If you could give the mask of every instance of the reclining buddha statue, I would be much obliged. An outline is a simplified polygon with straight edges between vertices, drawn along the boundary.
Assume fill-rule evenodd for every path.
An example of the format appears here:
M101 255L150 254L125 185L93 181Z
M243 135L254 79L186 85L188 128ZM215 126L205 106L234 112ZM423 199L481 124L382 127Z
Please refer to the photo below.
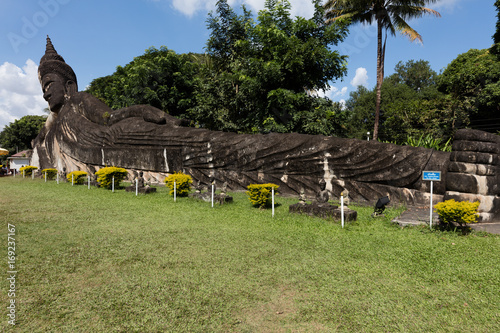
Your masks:
M428 185L421 181L422 170L436 170L446 173L450 153L371 141L292 133L286 134L238 134L182 126L182 121L152 106L139 105L116 110L111 109L97 98L85 92L79 92L75 72L56 51L48 36L46 50L40 61L38 71L44 97L50 107L50 114L43 129L33 143L34 150L32 164L44 168L53 167L70 171L83 170L93 173L104 166L116 166L125 168L131 172L143 171L145 178L161 182L166 175L180 171L190 174L197 182L208 183L211 177L222 183L227 182L230 190L244 189L251 183L271 182L279 185L282 193L297 194L303 187L306 194L314 194L319 179L325 179L327 190L337 197L343 190L348 190L353 200L375 200L390 193L391 198L399 198L410 203L423 198ZM444 194L444 183L436 185L435 192Z

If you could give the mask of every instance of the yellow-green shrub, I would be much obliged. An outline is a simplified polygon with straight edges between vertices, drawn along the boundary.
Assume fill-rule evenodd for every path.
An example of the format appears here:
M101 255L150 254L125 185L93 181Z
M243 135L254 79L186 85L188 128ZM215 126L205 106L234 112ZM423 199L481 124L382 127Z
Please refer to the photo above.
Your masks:
M47 168L42 170L42 174L45 178L45 173L48 180L51 180L55 178L57 174L57 170L54 168Z
M174 193L174 180L176 184L176 196L187 196L192 187L189 185L193 183L192 177L181 172L177 172L172 174L165 178L166 186L170 188L170 194L173 195Z
M469 223L473 223L477 222L478 213L477 214L480 203L479 201L473 203L468 201L460 201L458 202L453 199L438 203L434 206L439 216L439 218L442 223L448 224L453 222L458 223L461 227Z
M276 193L279 186L275 184L269 183L267 184L251 184L247 186L248 191L246 193L249 197L249 199L253 206L259 207L263 208L271 204L271 195L273 187L275 192Z
M68 182L72 182L72 177L74 178L73 180L74 184L80 185L84 183L88 174L87 172L83 171L73 171L66 175Z
M20 174L23 174L23 171L25 176L31 176L34 170L38 169L38 168L34 166L28 166L30 165L22 167L19 170Z
M124 168L114 167L105 167L96 172L97 177L98 175L97 181L100 187L111 189L112 187L112 180L114 176L115 189L119 184L119 183L128 176L128 172Z

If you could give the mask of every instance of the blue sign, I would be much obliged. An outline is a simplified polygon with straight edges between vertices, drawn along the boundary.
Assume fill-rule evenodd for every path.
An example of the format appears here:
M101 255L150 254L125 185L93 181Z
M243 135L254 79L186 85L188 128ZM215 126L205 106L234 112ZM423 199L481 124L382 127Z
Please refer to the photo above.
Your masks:
M425 181L440 181L441 179L441 172L439 171L423 171L423 178L421 178Z

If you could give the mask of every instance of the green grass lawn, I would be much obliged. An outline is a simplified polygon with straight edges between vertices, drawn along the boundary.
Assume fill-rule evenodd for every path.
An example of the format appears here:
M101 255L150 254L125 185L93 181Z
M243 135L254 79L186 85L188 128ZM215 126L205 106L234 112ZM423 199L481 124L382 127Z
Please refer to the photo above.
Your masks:
M0 329L4 331L29 332L401 332L500 332L500 237L477 232L464 236L458 233L430 231L426 228L401 228L389 222L403 210L388 208L385 218L371 219L372 207L352 207L358 211L358 220L342 229L339 222L288 214L288 206L297 199L279 198L275 217L271 218L271 210L253 209L244 193L234 193L235 203L211 208L209 203L178 197L176 204L163 187L156 194L136 196L123 190L117 192L68 184L18 178L0 178L0 208L3 261L0 288L2 311ZM7 223L15 225L16 259L16 327L11 327L8 323L7 238Z

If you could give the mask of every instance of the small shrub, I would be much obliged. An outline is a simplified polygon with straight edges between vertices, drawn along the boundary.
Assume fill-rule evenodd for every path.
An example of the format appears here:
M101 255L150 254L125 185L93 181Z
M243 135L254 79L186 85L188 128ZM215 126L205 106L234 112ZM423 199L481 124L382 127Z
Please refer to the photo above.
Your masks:
M458 202L453 199L438 203L434 206L439 216L439 219L441 223L449 226L456 223L463 227L470 223L474 223L477 222L478 213L477 214L480 203L479 201L473 203L468 201L460 201Z
M170 195L174 195L174 180L176 184L176 195L181 197L188 195L191 188L190 184L193 182L192 177L181 172L176 173L172 174L165 178L166 186L170 188Z
M72 182L72 177L74 177L73 182L74 180L74 184L79 185L85 184L84 183L88 174L87 172L83 171L73 171L66 175L68 182Z
M114 176L115 189L117 188L120 182L128 176L128 172L124 168L114 167L105 167L96 172L97 177L98 175L97 181L100 187L111 189L112 187L112 181Z
M251 184L247 186L248 191L246 193L249 197L249 199L253 206L263 208L271 204L271 194L273 187L276 193L279 186L275 184L269 183L267 184Z
M412 136L407 137L407 141L405 145L416 147L421 147L438 150L439 151L446 151L451 152L452 146L451 142L451 138L447 141L443 143L442 139L440 138L435 139L431 134L424 135L423 133L418 139Z
M19 171L22 176L23 172L25 176L31 176L34 170L37 170L38 168L34 166L28 166L30 165L19 168Z
M46 168L48 169L43 169L42 172L43 177L45 177L45 173L47 175L47 179L49 180L53 180L56 176L57 174L57 170L54 168Z

